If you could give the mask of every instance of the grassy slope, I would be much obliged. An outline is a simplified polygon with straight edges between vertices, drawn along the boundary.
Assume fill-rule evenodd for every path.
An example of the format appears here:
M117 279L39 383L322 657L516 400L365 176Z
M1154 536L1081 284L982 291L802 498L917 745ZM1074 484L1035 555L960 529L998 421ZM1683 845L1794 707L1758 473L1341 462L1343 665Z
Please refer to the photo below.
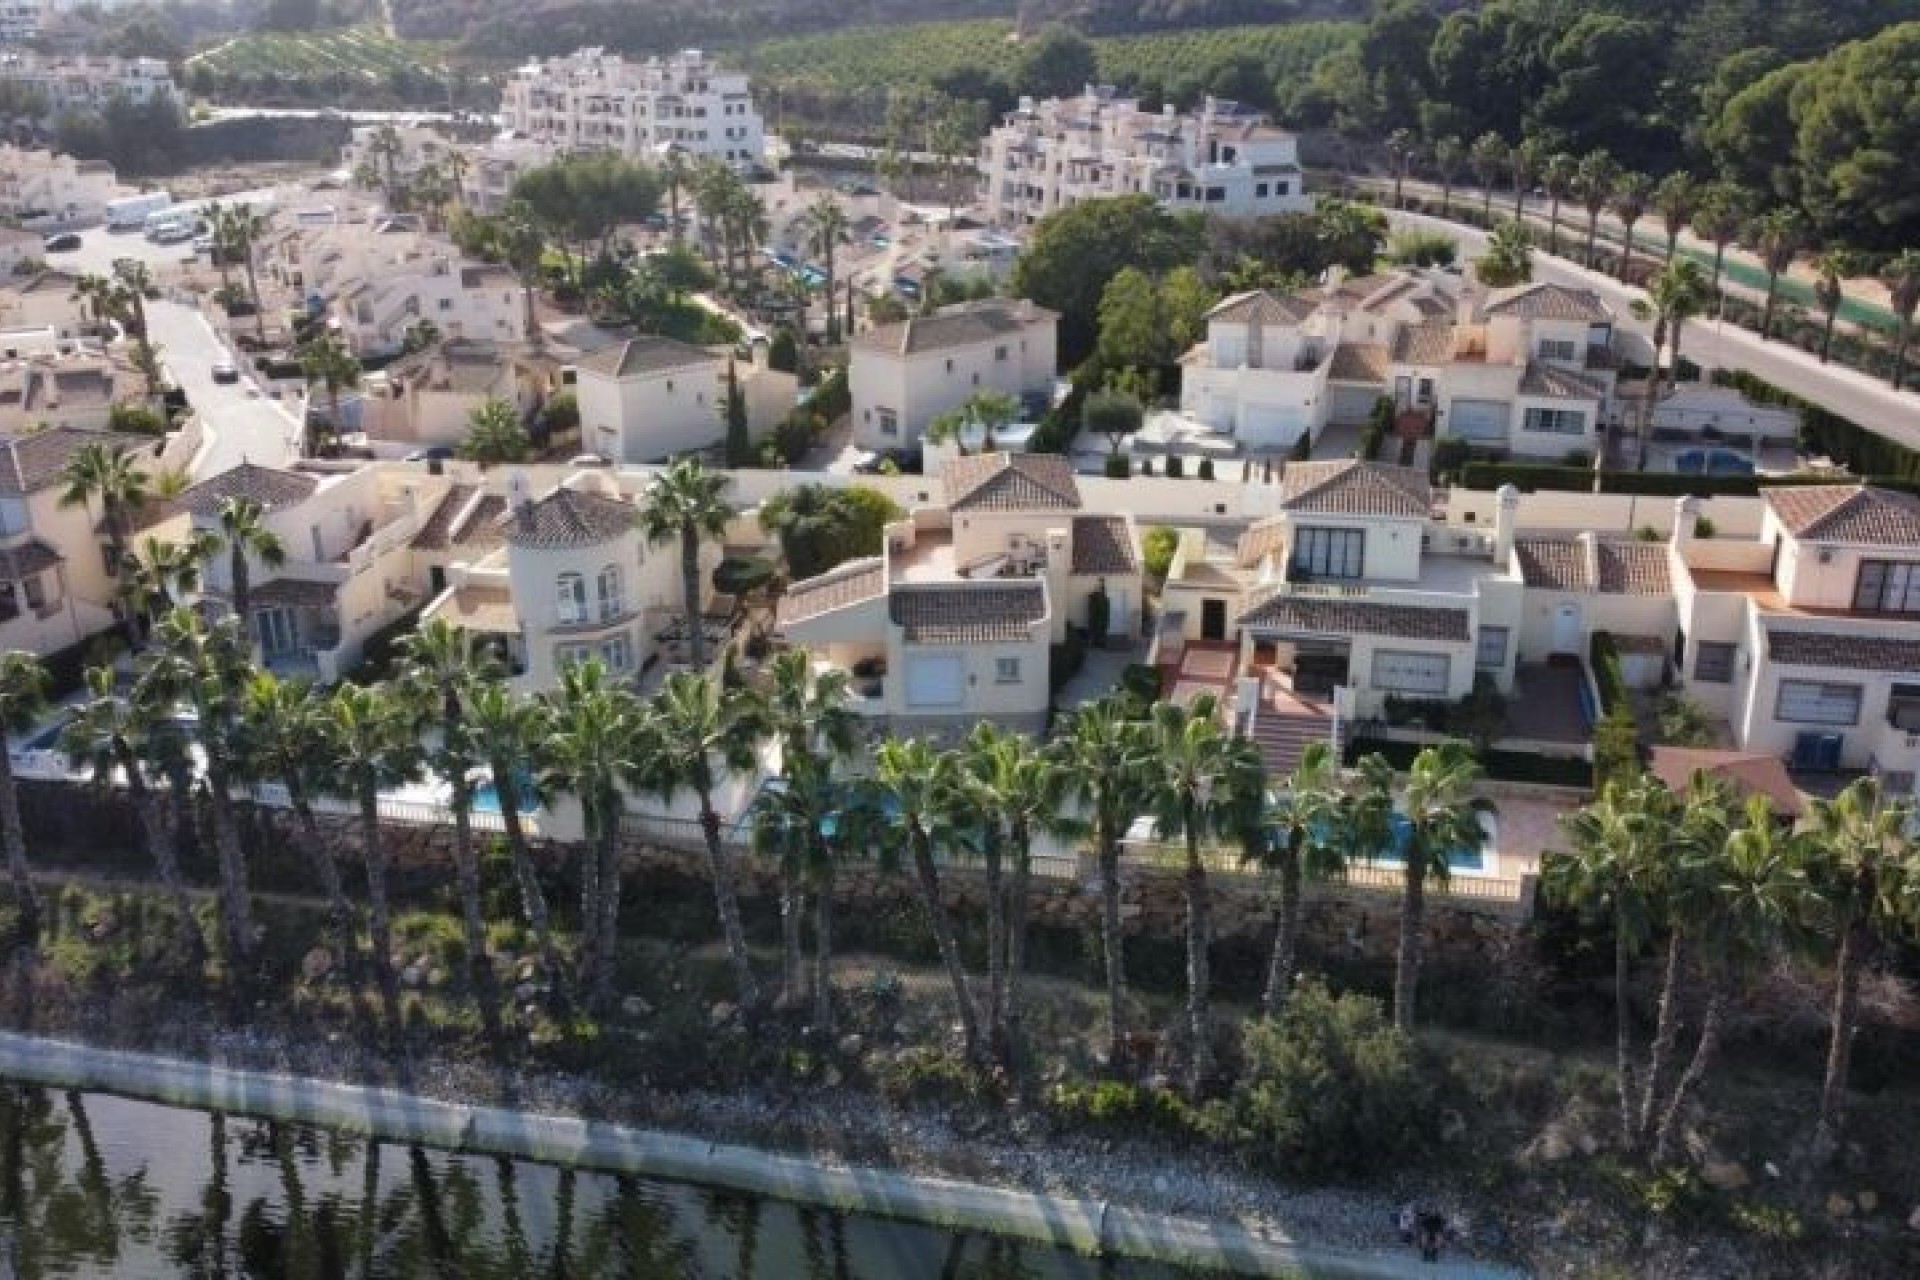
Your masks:
M190 58L189 67L204 67L216 75L268 75L296 79L343 75L378 79L397 68L406 68L436 76L446 74L444 43L392 39L370 25L306 33L258 33L240 37Z

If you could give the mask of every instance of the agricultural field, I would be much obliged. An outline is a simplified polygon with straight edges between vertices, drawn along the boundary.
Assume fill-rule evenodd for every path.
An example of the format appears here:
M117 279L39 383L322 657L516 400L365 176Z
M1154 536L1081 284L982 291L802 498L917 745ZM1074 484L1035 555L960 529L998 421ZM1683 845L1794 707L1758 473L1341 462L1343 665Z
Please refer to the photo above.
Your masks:
M365 80L384 84L396 74L444 79L449 75L445 43L394 39L371 25L303 33L256 33L233 39L187 60L188 76L207 75L224 82Z

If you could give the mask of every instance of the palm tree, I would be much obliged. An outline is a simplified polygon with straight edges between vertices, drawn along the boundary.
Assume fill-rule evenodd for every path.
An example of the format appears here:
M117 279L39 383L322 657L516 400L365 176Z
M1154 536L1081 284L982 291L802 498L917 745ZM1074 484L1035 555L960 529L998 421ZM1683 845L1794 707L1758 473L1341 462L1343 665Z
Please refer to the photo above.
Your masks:
M800 773L811 768L831 774L834 765L852 754L856 744L858 718L848 705L849 673L843 668L828 668L815 674L808 651L792 648L775 656L768 666L757 722L766 734L780 744L781 775L789 788L797 786ZM783 948L783 988L788 1001L798 1000L801 982L801 918L804 908L799 882L808 851L802 850L798 863L782 862L780 887Z
M58 747L73 764L86 764L96 784L107 788L118 778L124 785L163 888L174 906L181 945L190 966L197 971L203 963L207 952L159 797L149 783L143 761L153 737L170 732L163 720L166 709L136 684L133 698L116 692L114 670L100 665L85 671L87 698L63 730Z
M1606 151L1596 149L1580 159L1576 175L1576 185L1580 201L1588 216L1583 263L1590 268L1594 267L1599 217L1611 199L1621 172L1618 165Z
M1549 252L1559 254L1560 213L1563 202L1578 191L1579 159L1567 152L1556 152L1547 158L1542 170L1542 183L1550 199L1550 237Z
M336 334L326 333L313 339L300 349L299 356L302 374L309 391L317 385L324 389L329 401L328 431L338 435L341 425L340 398L342 391L357 387L360 383L361 363ZM318 435L310 408L306 414L308 433L305 448L309 456L318 452Z
M469 412L467 432L457 448L458 456L484 466L524 462L532 447L532 443L519 411L514 404L504 399L490 396Z
M391 1034L397 1047L402 1029L398 982L394 966L385 841L378 808L380 792L417 779L421 764L420 742L411 714L403 701L384 688L343 684L333 689L325 708L331 722L328 738L331 753L321 777L324 786L356 805L368 895L368 927L376 977Z
M1815 1127L1814 1150L1822 1159L1833 1152L1841 1126L1858 1012L1860 976L1878 940L1920 919L1920 851L1908 834L1912 813L1910 804L1889 802L1876 778L1858 778L1832 800L1815 800L1807 824L1810 882L1823 910L1822 923L1836 940L1835 977L1828 1050Z
M1009 733L988 720L976 723L956 756L951 818L955 828L968 830L975 840L982 860L986 901L988 990L985 1014L990 1052L1003 1066L1010 1060L1004 1020L1007 959L1007 897L1005 881L1006 827L996 809L1000 796L1001 775L1008 764Z
M1689 225L1700 190L1690 175L1683 171L1674 171L1661 179L1651 193L1652 208L1659 213L1666 236L1665 262L1672 263L1677 252L1679 235Z
M1186 1084L1189 1094L1197 1097L1211 1074L1209 883L1200 845L1211 836L1232 831L1232 818L1250 792L1257 794L1263 766L1249 740L1231 737L1222 723L1218 701L1212 694L1202 694L1185 707L1166 701L1152 707L1138 765L1159 838L1179 837L1184 843L1183 887L1186 913L1187 1029L1192 1041L1187 1058Z
M1908 249L1883 262L1876 275L1889 294L1890 307L1898 323L1891 382L1894 390L1900 390L1904 387L1908 351L1911 344L1916 311L1920 309L1920 250Z
M1420 144L1416 134L1412 130L1401 128L1390 133L1385 142L1393 179L1393 204L1396 209L1403 209L1402 191L1404 180L1419 151Z
M698 803L710 879L723 938L734 973L738 1002L743 1009L756 1009L760 1000L740 918L736 877L729 853L722 839L720 816L712 803L715 789L727 774L744 772L756 764L753 748L758 736L751 696L725 688L720 680L701 672L671 674L648 710L662 750L658 787L668 801L681 786L693 791Z
M97 499L102 511L101 527L109 573L117 575L128 542L132 515L148 498L149 478L126 447L91 441L71 453L59 476L63 488L58 501L62 507L79 506L90 509L90 504Z
M1635 247L1634 233L1637 223L1644 217L1653 195L1653 181L1643 173L1628 171L1617 176L1610 198L1611 208L1623 226L1623 245L1616 276L1625 280Z
M1524 221L1526 195L1535 178L1541 174L1548 158L1544 144L1536 138L1526 137L1509 151L1508 160L1515 198L1513 219L1517 224Z
M536 298L546 247L546 238L532 209L521 201L509 201L502 211L498 242L505 262L514 272L521 287L527 340L537 348L544 344L545 333L537 317Z
M416 691L424 711L423 720L437 730L439 742L433 757L434 770L449 784L454 833L454 860L465 935L465 979L492 1033L497 1033L497 1020L478 857L474 844L471 817L474 795L473 771L480 765L482 747L467 720L466 705L474 688L500 682L505 670L491 648L477 643L473 634L441 617L428 620L401 642L402 686Z
M1630 992L1631 961L1650 943L1657 919L1668 838L1678 818L1674 795L1665 786L1643 774L1609 781L1595 801L1562 821L1572 849L1548 859L1542 867L1542 888L1552 900L1609 920L1614 939L1614 997L1616 1020L1616 1063L1622 1149L1630 1151L1638 1144L1637 1095L1633 1082Z
M1056 757L1022 734L1001 733L991 755L991 762L982 775L989 780L992 803L982 810L990 822L996 813L1004 828L1004 846L1011 863L1005 933L1004 988L998 1000L999 1024L996 1034L1008 1053L1020 1044L1020 985L1023 974L1035 836L1072 833L1078 825L1063 816L1069 779Z
M1261 1006L1264 1017L1277 1017L1284 1007L1294 975L1302 905L1302 887L1304 878L1328 879L1338 875L1344 864L1338 831L1341 785L1338 763L1328 743L1310 743L1296 768L1282 782L1276 799L1255 807L1251 829L1243 835L1246 858L1278 876L1279 892L1275 934Z
M30 951L37 946L42 916L41 903L32 881L10 750L0 751L0 837L19 914L18 934L22 948ZM0 733L10 736L30 730L44 712L49 679L45 666L33 655L18 651L0 652Z
M202 580L201 567L209 553L208 536L196 531L186 542L167 542L151 536L144 537L137 548L126 552L121 556L118 593L133 620L143 620L149 629L154 620L170 611L186 595L198 591Z
M1447 136L1438 140L1433 147L1433 163L1442 180L1443 196L1442 217L1451 217L1451 197L1454 185L1468 158L1466 146L1458 137Z
M1082 705L1053 743L1071 797L1087 815L1099 871L1101 898L1101 926L1108 1013L1108 1064L1117 1071L1125 1057L1125 994L1124 944L1121 929L1121 842L1142 806L1141 746L1142 724L1127 718L1117 696Z
M893 801L914 869L919 893L953 992L963 1031L965 1059L971 1066L982 1063L980 1015L961 959L954 922L942 895L939 873L933 854L933 828L940 824L954 788L954 757L938 751L923 738L887 739L874 754L874 778Z
M264 509L258 500L245 496L231 496L222 501L217 512L218 542L227 552L231 602L234 613L251 632L251 562L257 560L268 570L279 569L286 561L285 545L266 522Z
M1532 278L1532 242L1529 232L1519 222L1502 222L1489 236L1486 254L1475 262L1475 272L1481 282L1490 288L1505 288L1530 282Z
M545 704L521 700L501 681L476 684L466 693L466 719L484 758L502 819L505 841L520 893L523 914L534 937L549 992L557 992L563 972L553 938L548 903L529 850L522 817L522 804L540 765L535 755L552 732Z
M660 166L667 183L669 200L670 236L674 245L679 246L683 241L683 233L681 225L681 190L688 177L689 168L686 151L677 144L669 144L664 151Z
M584 977L590 982L590 1001L595 1011L604 1012L612 1005L617 966L620 895L620 868L617 843L624 805L620 785L636 775L636 761L653 762L659 755L658 743L647 740L633 695L596 659L569 665L562 670L559 688L547 695L550 731L542 749L549 791L570 791L581 803L587 844L582 857L581 951Z
M1830 246L1815 257L1814 264L1818 277L1815 286L1815 294L1824 318L1819 358L1823 364L1828 363L1833 335L1840 309L1845 300L1844 282L1859 274L1862 268L1859 255L1845 246Z
M702 628L699 552L702 539L721 540L735 512L722 496L731 481L724 473L708 471L694 455L676 458L665 471L657 475L645 494L639 510L639 526L650 545L659 546L678 539L681 556L684 618L690 666L697 672L706 666L705 639Z
M1726 248L1739 234L1747 219L1744 197L1738 189L1726 183L1711 183L1698 193L1691 221L1693 233L1715 245L1711 276L1711 287L1714 294L1719 292Z
M1764 340L1772 337L1779 276L1790 267L1804 240L1804 225L1796 211L1783 208L1769 211L1754 222L1746 233L1768 274L1768 283L1762 317L1761 334Z
M1445 884L1450 876L1450 855L1462 849L1478 848L1485 839L1480 815L1491 811L1491 802L1472 793L1481 771L1465 744L1450 742L1423 749L1412 762L1402 802L1408 833L1402 853L1403 885L1395 982L1394 1013L1396 1025L1408 1033L1413 1030L1424 926L1425 889L1429 879Z
M835 304L835 265L837 248L847 237L850 224L844 209L835 194L829 191L817 198L807 211L815 249L821 256L824 279L823 286L827 301L827 340L829 344L837 343L839 337L837 311Z
M265 343L264 314L256 274L255 249L260 239L267 234L270 224L267 217L244 203L220 209L211 222L217 256L224 262L236 258L243 267L254 318L256 339Z
M1655 364L1652 390L1658 391L1660 354L1663 342L1669 349L1668 391L1678 384L1682 332L1686 322L1704 311L1711 296L1705 273L1692 259L1675 259L1648 283L1646 299L1635 299L1631 305L1632 312L1643 320L1650 318L1654 321Z
M377 127L369 144L369 152L381 164L384 175L384 187L390 206L396 199L399 184L397 166L405 150L404 142L396 126L389 122Z
M1483 201L1483 224L1492 225L1491 209L1495 185L1508 167L1512 152L1504 139L1496 132L1488 131L1475 139L1469 150L1468 161L1482 189Z

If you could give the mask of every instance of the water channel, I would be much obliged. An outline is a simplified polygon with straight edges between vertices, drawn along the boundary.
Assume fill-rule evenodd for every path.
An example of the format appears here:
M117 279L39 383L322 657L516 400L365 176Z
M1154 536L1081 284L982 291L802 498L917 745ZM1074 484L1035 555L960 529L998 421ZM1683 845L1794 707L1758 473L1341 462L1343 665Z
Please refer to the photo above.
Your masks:
M367 1140L310 1127L0 1081L0 1277L192 1277L390 1280L574 1280L589 1277L632 1277L636 1280L1080 1280L1196 1280L1196 1274L1151 1264L1090 1259L1025 1243L797 1206L727 1191Z

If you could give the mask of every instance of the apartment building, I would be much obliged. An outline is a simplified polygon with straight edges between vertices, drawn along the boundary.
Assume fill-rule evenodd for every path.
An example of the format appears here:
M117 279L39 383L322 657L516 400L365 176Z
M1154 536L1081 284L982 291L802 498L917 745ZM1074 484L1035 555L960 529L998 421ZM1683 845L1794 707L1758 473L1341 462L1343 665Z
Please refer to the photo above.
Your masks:
M1309 210L1295 136L1270 124L1261 114L1234 102L1207 96L1198 112L1147 111L1109 86L1090 86L1077 98L1039 100L1025 97L983 141L980 158L983 203L993 226L1021 227L1084 199L1145 193L1169 208L1240 218Z
M1106 600L1104 641L1136 630L1142 599L1137 530L1127 514L1085 512L1070 463L1058 456L996 453L955 459L939 472L942 500L886 527L881 556L852 561L815 578L792 584L778 606L777 635L810 651L820 665L850 671L856 709L898 732L959 732L981 718L1030 731L1043 729L1051 697L1050 649L1066 639L1067 629L1099 622L1096 594Z
M961 405L979 391L1000 391L1021 400L1035 420L1050 402L1055 388L1057 314L1025 300L992 299L959 304L861 332L852 341L849 368L853 441L861 447L874 450L916 449L931 418Z
M752 99L747 75L720 68L699 50L686 50L667 57L632 62L598 48L586 48L564 57L528 63L513 72L503 86L502 117L509 132L567 151L603 149L653 163L669 148L742 166L759 164L765 157L764 125Z
M724 408L729 368L746 402L749 434L757 439L772 430L793 408L799 385L796 376L767 367L764 346L757 343L753 360L736 360L732 355L657 335L640 335L614 344L577 361L575 391L580 411L583 448L618 463L660 462L682 453L715 448L723 442L726 429Z
M50 0L0 0L0 43L25 44L38 38L51 12Z
M104 221L107 203L122 193L112 166L101 160L80 160L57 152L0 145L0 216L17 220L22 227L42 231L68 226L89 226Z
M161 95L180 101L167 64L161 59L71 55L46 55L28 52L0 53L0 81L12 82L37 92L45 105L42 121L51 122L66 114L94 114L116 97L142 103Z

